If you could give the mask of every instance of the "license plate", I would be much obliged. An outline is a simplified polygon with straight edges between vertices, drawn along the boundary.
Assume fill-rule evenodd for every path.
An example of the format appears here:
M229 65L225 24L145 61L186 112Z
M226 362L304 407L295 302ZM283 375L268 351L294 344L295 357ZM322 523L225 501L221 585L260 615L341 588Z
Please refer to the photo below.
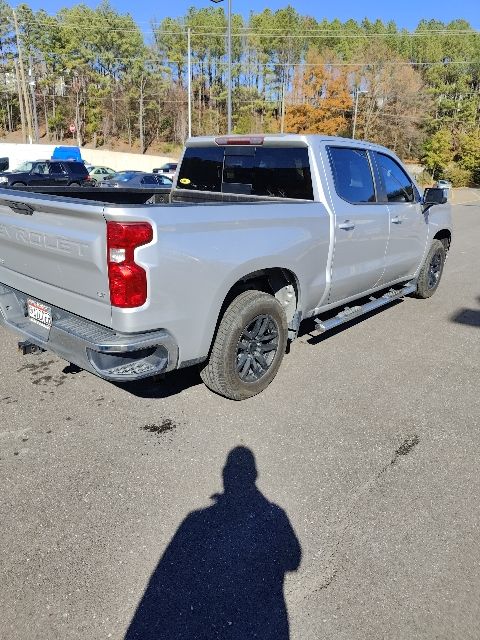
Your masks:
M34 300L28 299L27 302L28 316L30 321L40 326L45 329L50 330L52 323L52 319L51 308L41 303Z

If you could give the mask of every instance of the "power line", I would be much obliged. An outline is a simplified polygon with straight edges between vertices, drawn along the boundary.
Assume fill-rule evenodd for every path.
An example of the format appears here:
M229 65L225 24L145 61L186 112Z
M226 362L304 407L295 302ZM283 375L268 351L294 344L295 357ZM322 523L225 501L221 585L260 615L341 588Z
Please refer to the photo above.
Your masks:
M300 62L296 63L273 61L267 63L234 61L233 66L239 66L256 68L279 67L360 67L384 65L385 66L431 66L440 65L444 66L455 65L474 65L479 64L479 60L450 60L423 62L419 62L408 60L403 61L395 60L384 60L380 61L362 61L352 62L334 61L330 62L326 61L316 63ZM135 62L142 61L146 63L155 63L165 66L165 64L178 65L179 61L164 58L160 56L156 58L126 57L109 57L106 62ZM206 66L210 63L216 66L225 66L229 63L223 62L219 59L211 59L207 60L198 58L192 58L192 63ZM74 63L76 55L71 54L61 54L54 52L43 52L42 55L58 59L66 58ZM97 59L101 58L101 54L97 54L89 60L85 60L79 61L79 64L103 64ZM46 63L45 58L36 58L35 63L42 64Z

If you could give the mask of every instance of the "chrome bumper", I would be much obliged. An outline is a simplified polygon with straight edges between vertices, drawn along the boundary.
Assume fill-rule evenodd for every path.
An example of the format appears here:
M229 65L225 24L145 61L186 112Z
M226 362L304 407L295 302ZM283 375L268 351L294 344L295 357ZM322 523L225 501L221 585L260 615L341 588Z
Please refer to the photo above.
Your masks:
M18 333L24 338L42 349L51 351L67 361L105 379L113 381L130 381L153 376L176 368L178 360L178 347L172 336L164 330L135 334L122 334L48 304L52 310L52 325L49 331L31 322L26 313L27 300L30 296L0 283L0 324Z

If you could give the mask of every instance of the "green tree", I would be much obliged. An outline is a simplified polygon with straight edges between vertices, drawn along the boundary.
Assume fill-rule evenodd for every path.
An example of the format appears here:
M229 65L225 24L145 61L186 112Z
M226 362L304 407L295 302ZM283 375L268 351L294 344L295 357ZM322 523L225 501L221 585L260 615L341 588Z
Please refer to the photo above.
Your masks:
M425 141L424 149L423 161L426 167L431 171L434 179L442 176L447 166L454 160L453 139L451 132L447 129L440 129Z

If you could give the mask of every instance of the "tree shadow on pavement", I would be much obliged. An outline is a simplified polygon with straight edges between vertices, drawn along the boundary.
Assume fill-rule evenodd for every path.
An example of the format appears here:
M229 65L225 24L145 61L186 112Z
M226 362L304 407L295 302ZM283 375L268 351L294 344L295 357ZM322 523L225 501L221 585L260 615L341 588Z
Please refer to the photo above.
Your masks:
M249 448L236 447L229 454L223 470L224 493L211 496L215 503L209 507L190 513L179 527L152 575L132 620L124 640L289 640L288 614L283 591L285 573L298 569L301 559L301 547L286 514L281 508L267 500L256 486L257 473L254 455Z

